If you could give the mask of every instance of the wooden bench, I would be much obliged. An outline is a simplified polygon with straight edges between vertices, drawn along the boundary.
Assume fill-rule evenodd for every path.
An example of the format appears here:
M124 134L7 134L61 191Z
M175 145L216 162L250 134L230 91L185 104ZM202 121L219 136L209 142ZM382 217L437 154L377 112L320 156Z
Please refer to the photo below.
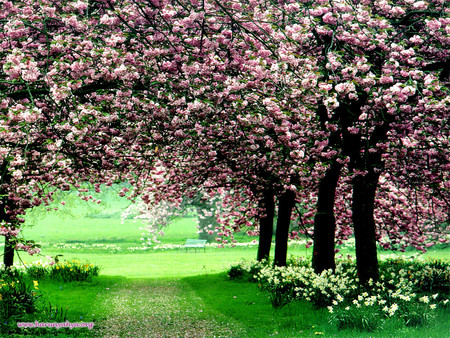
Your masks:
M187 252L188 248L192 248L196 251L197 248L203 248L205 252L206 251L205 247L207 240L201 239L187 239L184 245L184 248L186 248L186 252Z

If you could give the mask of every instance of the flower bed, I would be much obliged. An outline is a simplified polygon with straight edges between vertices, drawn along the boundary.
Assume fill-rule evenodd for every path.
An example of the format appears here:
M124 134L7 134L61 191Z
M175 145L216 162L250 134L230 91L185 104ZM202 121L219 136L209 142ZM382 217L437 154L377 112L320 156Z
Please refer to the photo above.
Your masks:
M268 262L243 262L231 267L228 272L229 278L241 278L245 277L258 283L260 288L267 291L274 307L279 307L296 300L305 300L312 303L317 307L328 308L330 315L329 320L339 328L355 328L372 331L382 325L385 319L394 318L400 319L406 326L416 326L423 325L433 318L433 312L439 307L448 307L448 296L450 288L450 265L447 261L431 260L422 260L402 258L380 260L380 281L370 281L368 286L359 286L355 263L352 259L339 260L334 273L330 270L324 271L320 274L315 274L309 262L302 258L291 259L286 267L274 267Z

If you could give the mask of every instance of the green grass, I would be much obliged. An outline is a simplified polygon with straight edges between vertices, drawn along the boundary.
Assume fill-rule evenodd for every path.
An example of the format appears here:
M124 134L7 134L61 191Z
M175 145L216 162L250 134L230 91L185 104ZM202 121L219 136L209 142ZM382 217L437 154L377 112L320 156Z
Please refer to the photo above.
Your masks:
M183 279L200 295L209 311L220 314L235 321L240 323L245 332L245 336L257 337L263 337L271 334L276 335L297 336L322 332L323 323L326 322L326 313L322 310L316 310L308 303L303 301L289 304L285 307L276 309L272 307L269 299L266 293L260 291L256 284L238 280L228 280L223 273L211 276L196 276Z
M450 315L442 310L438 313L438 319L426 327L418 328L406 328L396 321L389 322L381 331L369 333L350 330L339 331L328 323L326 310L316 310L308 303L303 301L291 303L284 307L273 309L266 293L260 291L256 284L237 280L230 280L223 273L178 278L128 278L116 276L100 276L91 283L72 282L67 284L50 281L41 281L39 287L46 296L44 300L54 303L67 310L67 320L74 322L94 322L96 326L93 332L79 329L75 332L89 334L126 336L128 332L146 332L151 335L175 336L182 334L237 337L267 337L273 335L284 337L304 337L323 334L327 336L352 337L446 337Z
M256 249L225 248L227 249L207 249L205 253L190 251L186 253L184 250L163 252L128 254L115 254L65 253L59 260L69 260L76 259L83 262L88 261L100 266L102 275L116 276L118 275L133 278L144 278L148 277L155 278L180 277L190 276L209 273L214 273L221 272L228 268L230 264L245 259L252 259L256 257ZM23 261L29 263L41 257L34 257L24 256Z
M90 283L82 282L65 283L48 280L39 280L39 288L42 293L42 305L50 303L67 312L67 320L74 322L96 322L94 331L75 329L71 331L58 331L58 336L91 335L106 336L110 335L125 336L137 335L141 332L156 336L184 336L267 337L273 335L284 337L302 337L318 335L346 337L445 337L449 329L450 314L439 309L438 318L432 326L421 328L404 328L399 323L391 322L381 331L368 334L350 330L339 331L328 324L326 310L317 310L305 302L293 302L279 309L272 308L268 295L260 290L256 284L243 281L228 280L224 272L230 265L244 259L255 259L257 247L207 248L206 252L177 250L132 253L128 252L109 253L104 250L85 249L55 248L53 244L76 243L93 244L97 243L112 244L125 248L129 246L140 246L140 223L127 219L123 225L119 217L126 204L124 200L111 199L103 206L92 205L88 208L81 202L75 202L73 208L61 209L56 213L48 213L38 210L28 218L28 225L24 230L25 238L43 242L42 254L50 256L62 254L62 259L88 261L101 267L100 275ZM183 244L187 238L197 238L195 218L184 218L174 221L165 231L162 243ZM450 250L441 246L430 251L426 256L448 259ZM289 254L310 257L312 250L302 246L290 247ZM43 257L20 254L21 259L28 262L38 260ZM341 254L353 254L352 247L345 247ZM407 252L408 257L415 252ZM392 252L379 252L383 255Z

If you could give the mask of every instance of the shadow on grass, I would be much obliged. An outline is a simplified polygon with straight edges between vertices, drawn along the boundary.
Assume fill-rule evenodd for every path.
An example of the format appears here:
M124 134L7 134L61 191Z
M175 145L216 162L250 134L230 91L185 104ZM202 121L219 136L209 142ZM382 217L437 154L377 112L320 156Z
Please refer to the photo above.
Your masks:
M229 280L225 273L206 275L183 278L184 282L188 284L202 299L207 310L239 322L245 329L247 337L263 337L271 335L294 337L322 334L327 315L323 310L315 310L309 303L301 301L291 303L281 308L273 308L267 294L259 289L256 283L239 280Z

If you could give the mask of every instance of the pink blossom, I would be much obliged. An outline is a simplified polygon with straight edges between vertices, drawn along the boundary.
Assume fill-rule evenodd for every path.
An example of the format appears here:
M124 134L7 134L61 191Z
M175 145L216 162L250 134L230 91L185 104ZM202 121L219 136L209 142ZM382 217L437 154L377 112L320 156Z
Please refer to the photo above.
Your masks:
M331 13L326 13L322 18L323 21L328 24L333 24L333 25L337 23L337 20L335 16Z
M440 29L441 27L441 22L439 20L435 19L431 20L426 20L426 25L430 30L435 31Z
M383 84L393 83L394 81L393 77L392 76L388 76L384 75L380 77L380 83Z

